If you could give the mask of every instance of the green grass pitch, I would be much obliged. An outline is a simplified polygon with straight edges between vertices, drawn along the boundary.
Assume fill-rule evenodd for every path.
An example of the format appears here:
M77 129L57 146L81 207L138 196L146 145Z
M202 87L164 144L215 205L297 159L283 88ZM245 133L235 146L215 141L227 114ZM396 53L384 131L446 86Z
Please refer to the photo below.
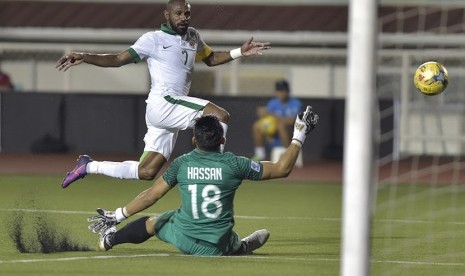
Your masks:
M98 236L87 230L86 218L91 215L97 207L114 209L127 203L141 191L150 186L150 182L114 180L103 176L89 176L64 191L59 185L62 175L0 175L0 218L2 222L0 233L0 275L133 275L137 273L151 273L162 275L338 275L340 263L341 211L342 188L340 183L314 183L285 180L262 182L245 181L237 193L235 202L236 222L235 229L241 236L245 236L257 229L266 228L270 230L271 236L267 244L253 255L237 257L192 257L181 254L172 246L153 238L140 245L131 244L121 245L107 252L94 251ZM465 242L464 235L465 219L459 212L465 210L464 189L436 188L440 193L431 193L428 187L420 187L414 191L419 195L414 201L415 206L397 201L399 208L388 208L392 193L391 189L381 189L378 197L377 212L373 220L372 241L372 275L465 275ZM82 251L50 253L19 253L10 238L9 233L14 217L20 213L32 225L33 218L40 214L58 226L57 231L66 233L74 242L90 247L91 251ZM154 207L147 209L146 213L158 213L177 208L179 204L178 191L174 189ZM395 191L400 199L412 192L410 186L400 187ZM435 200L434 207L437 212L431 212L431 195ZM453 191L456 204L452 206L450 202Z

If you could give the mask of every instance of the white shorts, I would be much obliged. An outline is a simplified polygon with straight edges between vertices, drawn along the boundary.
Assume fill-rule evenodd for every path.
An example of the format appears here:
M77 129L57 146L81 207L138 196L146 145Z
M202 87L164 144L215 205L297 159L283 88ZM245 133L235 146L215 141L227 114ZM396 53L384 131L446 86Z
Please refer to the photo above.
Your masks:
M192 128L196 119L202 116L205 107L209 101L193 97L185 96L160 96L156 97L152 96L147 101L146 116L147 132L144 138L145 146L144 151L148 151L160 153L168 160L173 150L179 130L184 130L188 128Z

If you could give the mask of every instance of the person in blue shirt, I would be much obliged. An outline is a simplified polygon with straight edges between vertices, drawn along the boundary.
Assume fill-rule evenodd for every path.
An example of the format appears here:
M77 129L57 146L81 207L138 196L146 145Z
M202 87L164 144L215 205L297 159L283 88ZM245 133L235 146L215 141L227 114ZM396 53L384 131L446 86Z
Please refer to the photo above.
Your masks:
M266 160L266 148L270 148L279 146L284 147L288 147L290 143L290 130L291 130L296 117L302 108L302 104L300 100L290 96L290 88L289 83L285 80L278 80L275 84L275 97L270 100L269 101L266 106L259 106L257 109L257 115L258 119L254 122L252 129L255 150L252 159L257 160Z

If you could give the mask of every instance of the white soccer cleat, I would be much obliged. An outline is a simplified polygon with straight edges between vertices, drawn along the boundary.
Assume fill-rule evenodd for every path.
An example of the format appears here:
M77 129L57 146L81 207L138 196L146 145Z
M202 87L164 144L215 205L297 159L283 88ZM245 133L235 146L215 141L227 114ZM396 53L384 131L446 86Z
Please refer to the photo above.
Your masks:
M98 243L98 250L101 251L106 251L110 250L113 246L113 239L116 232L116 227L114 226L109 228L104 232L100 234L100 237Z
M241 240L245 246L245 254L250 254L264 245L267 241L270 235L270 232L266 229L262 229L256 231L250 235Z

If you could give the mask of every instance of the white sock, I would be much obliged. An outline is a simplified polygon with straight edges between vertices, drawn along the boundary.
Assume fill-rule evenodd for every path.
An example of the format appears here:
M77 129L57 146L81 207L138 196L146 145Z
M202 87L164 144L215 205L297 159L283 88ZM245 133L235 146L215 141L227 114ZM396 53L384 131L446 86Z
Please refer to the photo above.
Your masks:
M138 174L138 168L139 162L135 161L114 162L104 161L93 161L88 163L86 167L86 172L93 174L101 174L112 177L122 179L139 179Z
M255 147L255 156L261 160L264 160L266 156L265 149L264 147Z
M220 123L223 128L224 133L223 136L225 139L225 143L220 145L220 148L221 152L224 152L224 150L226 142L226 136L228 128L228 125L222 122L220 122Z

